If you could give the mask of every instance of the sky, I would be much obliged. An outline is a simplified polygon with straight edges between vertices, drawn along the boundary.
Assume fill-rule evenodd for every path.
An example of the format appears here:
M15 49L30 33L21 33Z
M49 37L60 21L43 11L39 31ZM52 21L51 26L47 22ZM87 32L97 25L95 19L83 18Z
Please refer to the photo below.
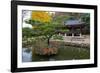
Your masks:
M30 19L31 15L31 11L23 10L22 13L22 17L23 25L22 23L23 26L21 27L27 27L32 28L32 25L25 23L25 20Z

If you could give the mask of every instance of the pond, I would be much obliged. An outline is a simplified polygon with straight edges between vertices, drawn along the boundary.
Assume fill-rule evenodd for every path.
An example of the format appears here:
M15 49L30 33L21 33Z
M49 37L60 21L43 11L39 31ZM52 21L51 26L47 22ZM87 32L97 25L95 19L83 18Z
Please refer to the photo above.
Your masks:
M31 50L27 48L23 48L22 51L22 62L31 62L32 60L32 51Z
M73 46L62 46L64 47L60 47L57 54L56 55L46 56L42 56L34 54L31 49L27 48L23 48L22 51L22 62L30 62L43 61L51 61L64 60L75 60L86 59L90 59L90 49L88 48L72 47Z

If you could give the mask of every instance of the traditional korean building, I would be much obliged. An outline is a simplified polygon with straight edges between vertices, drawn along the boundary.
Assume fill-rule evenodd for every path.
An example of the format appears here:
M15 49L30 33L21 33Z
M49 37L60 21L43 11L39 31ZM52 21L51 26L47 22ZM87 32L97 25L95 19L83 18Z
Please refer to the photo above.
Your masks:
M83 30L85 26L85 22L80 21L82 20L71 19L69 20L68 20L64 22L65 28L69 30L68 32L61 33L60 31L60 34L63 34L65 36L73 36L71 37L76 36L80 36L81 37L83 32L85 32Z

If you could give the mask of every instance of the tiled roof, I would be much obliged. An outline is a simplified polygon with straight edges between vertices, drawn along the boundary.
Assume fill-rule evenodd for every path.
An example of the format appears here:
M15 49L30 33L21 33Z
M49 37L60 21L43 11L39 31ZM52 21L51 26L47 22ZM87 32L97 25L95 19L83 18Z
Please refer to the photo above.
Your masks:
M66 25L80 25L85 23L79 20L68 20L63 23Z

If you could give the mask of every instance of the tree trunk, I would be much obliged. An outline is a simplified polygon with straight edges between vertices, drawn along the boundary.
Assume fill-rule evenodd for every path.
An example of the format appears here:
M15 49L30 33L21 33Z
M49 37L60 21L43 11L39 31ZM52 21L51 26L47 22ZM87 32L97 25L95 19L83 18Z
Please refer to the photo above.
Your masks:
M47 39L48 46L49 48L50 42L50 38Z

